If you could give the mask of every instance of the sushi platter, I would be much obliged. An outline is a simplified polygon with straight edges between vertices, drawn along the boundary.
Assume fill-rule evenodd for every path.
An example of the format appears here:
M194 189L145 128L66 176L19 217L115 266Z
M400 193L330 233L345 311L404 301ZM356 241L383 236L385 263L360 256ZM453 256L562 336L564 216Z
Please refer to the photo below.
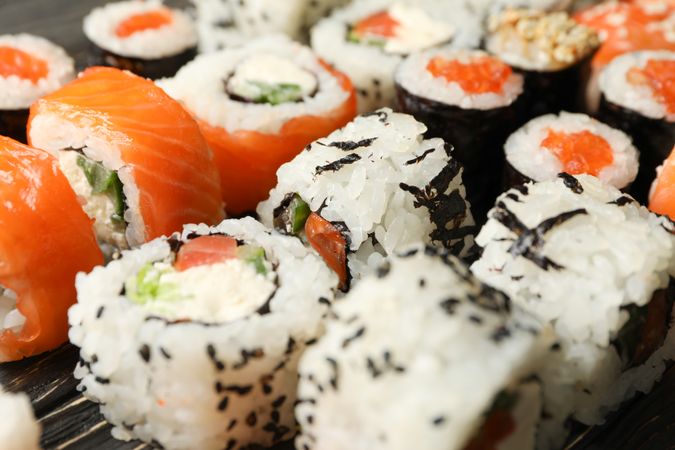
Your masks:
M0 437L0 450L411 450L675 450L675 1L667 0L0 0Z

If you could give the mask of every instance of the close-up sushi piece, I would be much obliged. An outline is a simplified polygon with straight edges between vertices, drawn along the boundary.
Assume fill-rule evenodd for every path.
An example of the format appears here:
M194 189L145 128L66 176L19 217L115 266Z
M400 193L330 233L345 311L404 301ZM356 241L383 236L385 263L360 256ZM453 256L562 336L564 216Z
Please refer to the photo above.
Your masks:
M80 389L87 398L100 404L103 415L114 426L113 437L123 440L139 439L160 448L215 450L226 449L265 448L292 438L296 430L293 409L296 397L298 359L308 344L322 333L322 317L327 313L337 287L337 276L296 239L269 230L251 218L226 220L213 229L203 225L188 225L182 233L152 241L135 250L125 251L122 257L77 278L78 302L69 312L71 342L80 348L80 362L75 370L75 377L81 380Z
M506 157L505 186L509 188L531 181L542 181L553 180L562 172L573 175L586 174L598 177L602 181L626 193L637 175L639 166L639 151L633 146L630 136L584 114L562 112L558 115L550 114L533 119L511 135L505 143L504 152Z
M346 7L337 10L327 18L320 21L311 31L311 45L318 55L350 77L357 89L359 106L359 112L368 112L384 106L393 106L395 97L393 74L397 66L405 56L411 53L443 45L451 45L455 47L478 47L482 33L479 16L471 11L463 2L447 3L441 0L396 1L390 0L365 0L352 3Z
M276 170L284 163L290 160L311 142L347 124L356 115L356 99L353 86L346 76L327 65L308 48L292 41L283 35L272 35L252 40L246 45L200 56L180 70L174 78L163 80L158 84L170 95L182 103L195 117L212 151L220 174L222 195L228 212L237 215L254 211L258 203L266 198L270 190L276 183Z
M344 128L314 142L290 162L282 166L277 173L279 183L256 211L264 224L287 234L299 236L319 253L330 267L340 276L340 286L344 291L349 287L350 281L374 269L383 257L413 243L433 243L449 249L456 255L466 256L473 246L474 221L465 194L461 165L450 153L444 142L437 138L425 140L423 135L427 128L411 116L384 109L358 117Z
M675 51L641 51L622 55L616 58L601 71L599 78L599 86L601 94L598 116L607 123L630 134L641 153L640 163L641 167L635 188L635 195L641 201L645 200L654 175L654 171L668 155L675 144Z
M41 37L28 34L0 35L0 135L7 136L24 143L26 142L26 127L30 105L40 97L57 89L74 78L75 74L73 61L63 48Z
M155 79L174 75L179 68L196 56L198 39L197 29L190 16L181 10L167 7L159 0L130 0L111 3L94 9L84 18L83 27L85 35L90 42L89 66L109 66L127 70L147 78Z
M565 12L548 13L536 10L509 8L490 16L488 23L488 32L486 38L486 49L510 65L525 77L525 92L529 99L530 107L526 119L549 113L564 111L583 111L585 86L591 72L591 60L599 44L599 38L594 30L578 23Z
M195 10L197 32L199 37L198 49L200 53L207 53L223 49L232 46L236 46L244 44L250 38L241 32L237 27L228 0L192 0Z
M300 377L296 415L302 431L295 443L297 449L368 450L487 450L533 450L541 409L540 383L533 375L544 349L550 344L548 330L542 330L528 317L513 309L507 296L479 282L458 259L437 248L415 246L396 256L392 255L372 274L336 303L327 321L325 335L305 352L299 366Z
M0 386L0 415L3 419L0 423L0 442L2 442L2 448L6 450L40 450L40 441L41 427L36 420L29 398L24 393L10 393L3 390L2 386Z
M507 64L483 51L441 48L412 54L396 70L395 79L398 103L401 111L412 115L427 126L427 136L442 138L454 147L454 155L464 166L464 180L475 217L480 223L500 192L499 180L503 171L503 144L508 135L520 125L520 117L525 111L523 88L523 76L514 72Z
M80 199L85 212L95 221L96 235L101 244L115 248L126 248L181 229L184 223L218 224L224 216L218 173L211 153L197 123L181 105L166 94L151 81L115 68L98 67L85 70L78 79L33 104L29 121L29 141L33 146L46 150L58 158L60 167Z
M670 155L657 170L657 175L650 190L649 201L649 209L654 212L660 214L667 215L671 220L675 221L675 146Z
M75 193L59 168L57 160L44 151L31 148L5 137L0 136L0 259L0 362L13 361L54 349L67 340L67 310L76 300L74 282L77 272L90 270L95 266L103 263L103 257L97 245L91 221L82 210Z
M675 235L667 218L655 216L629 196L589 175L566 175L554 180L522 185L503 194L489 214L489 220L475 239L482 248L482 255L472 266L473 273L483 281L509 295L513 302L554 328L557 341L550 348L539 376L544 386L544 413L539 436L542 449L560 448L573 421L588 425L602 424L609 413L639 392L649 392L675 354L675 331L671 328L675 286L671 281L675 271Z

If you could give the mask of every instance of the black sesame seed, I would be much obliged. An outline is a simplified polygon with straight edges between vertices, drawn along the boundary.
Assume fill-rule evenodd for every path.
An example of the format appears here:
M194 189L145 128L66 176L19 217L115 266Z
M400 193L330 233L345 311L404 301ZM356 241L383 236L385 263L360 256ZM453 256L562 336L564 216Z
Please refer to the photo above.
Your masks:
M227 431L231 431L236 425L237 423L237 419L232 419L229 424L227 428Z
M226 448L225 446L225 450L233 450L235 447L237 443L236 439L230 439L228 442Z
M224 397L219 403L218 406L218 410L222 412L223 411L227 408L229 401L228 397Z
M149 346L145 344L140 347L139 352L140 355L143 360L147 363L150 361L151 357L151 351Z
M360 327L355 333L355 334L345 339L342 344L342 348L345 348L355 340L363 336L366 330L365 327Z
M257 416L253 410L247 417L246 420L246 424L251 427L254 427L257 423Z
M271 413L271 418L275 423L279 423L280 419L280 414L277 410L273 410Z
M105 308L104 306L100 306L97 311L96 314L96 319L100 319L102 316L104 312Z
M282 395L272 402L272 406L276 409L280 408L281 406L285 401L287 397L284 395Z
M443 416L438 416L433 419L432 422L434 426L439 426L443 424L446 420L447 419Z
M161 347L159 349L161 354L167 359L171 359L172 357L171 355L165 348Z

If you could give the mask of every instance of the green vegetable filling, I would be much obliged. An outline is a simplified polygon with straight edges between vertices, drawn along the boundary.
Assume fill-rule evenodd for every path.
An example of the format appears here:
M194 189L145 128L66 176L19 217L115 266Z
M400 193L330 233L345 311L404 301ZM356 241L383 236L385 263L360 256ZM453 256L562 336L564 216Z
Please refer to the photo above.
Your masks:
M252 245L245 245L238 246L237 250L237 254L238 258L243 260L248 263L254 266L255 269L258 274L267 275L267 268L265 264L266 257L264 249L260 247Z
M256 81L248 82L259 90L259 95L251 100L256 103L264 103L272 105L278 105L284 103L299 101L303 96L301 87L299 85L290 83L272 84Z
M348 32L347 37L347 41L353 43L361 44L383 48L385 47L387 41L383 38L370 37L364 38L358 35L353 29Z
M296 235L296 236L302 232L306 221L311 212L308 204L297 194L293 194L293 196L287 201L287 205L282 204L281 210L275 212L274 227L278 230L282 231L288 234Z
M82 170L86 178L92 189L92 194L104 194L108 196L113 203L115 211L111 216L112 221L120 223L124 222L123 216L125 205L125 197L123 191L123 186L116 172L105 168L102 164L91 160L82 156L78 156L77 160L77 164Z
M126 295L133 301L139 304L144 304L155 301L172 301L180 299L179 288L175 283L165 282L162 281L162 275L173 272L173 270L170 266L162 267L155 265L155 263L148 263L142 267L136 276L128 280L125 284Z

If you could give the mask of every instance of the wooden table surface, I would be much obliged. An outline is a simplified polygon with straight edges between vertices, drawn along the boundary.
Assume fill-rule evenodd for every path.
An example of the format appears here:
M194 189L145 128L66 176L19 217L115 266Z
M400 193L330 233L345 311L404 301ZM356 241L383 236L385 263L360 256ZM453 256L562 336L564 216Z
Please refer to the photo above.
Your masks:
M0 382L8 391L25 391L32 399L36 413L43 426L42 446L47 449L87 450L91 449L110 450L125 450L151 448L145 444L138 442L127 443L114 440L110 435L110 427L98 413L98 406L85 400L76 390L77 383L71 375L78 358L77 349L68 344L55 351L19 362L0 365ZM606 425L587 431L569 446L569 450L675 450L675 367L666 373L662 381L650 395L636 399L612 416ZM106 3L106 0L0 0L0 30L4 33L28 32L43 36L65 47L76 59L80 68L85 65L87 44L81 30L81 18L94 6ZM285 445L276 450L289 450L292 445ZM170 3L186 3L179 0Z

